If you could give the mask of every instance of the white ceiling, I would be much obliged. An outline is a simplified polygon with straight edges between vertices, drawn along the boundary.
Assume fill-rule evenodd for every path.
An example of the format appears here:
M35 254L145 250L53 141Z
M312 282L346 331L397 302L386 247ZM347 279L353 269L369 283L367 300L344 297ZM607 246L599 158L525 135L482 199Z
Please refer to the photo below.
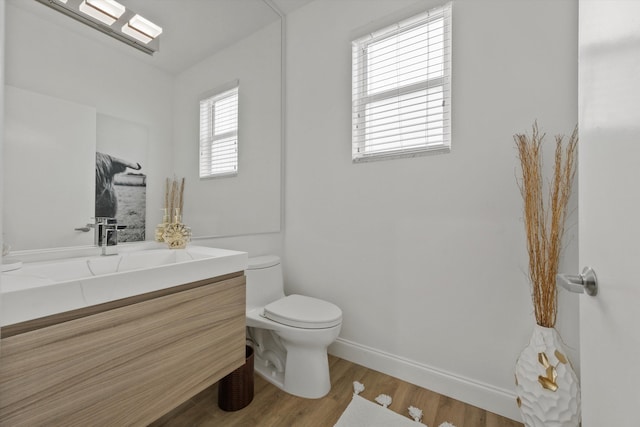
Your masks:
M279 20L279 16L264 0L117 0L124 6L163 27L159 51L152 56L147 55L94 30L33 0L8 0L8 4L17 6L30 11L88 37L94 38L132 55L172 74L178 73L271 23ZM313 0L270 0L280 11L287 14Z

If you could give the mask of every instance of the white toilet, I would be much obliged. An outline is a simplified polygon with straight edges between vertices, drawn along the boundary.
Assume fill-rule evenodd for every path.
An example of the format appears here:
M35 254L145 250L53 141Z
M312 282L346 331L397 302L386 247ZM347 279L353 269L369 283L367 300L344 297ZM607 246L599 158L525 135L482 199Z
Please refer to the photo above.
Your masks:
M246 312L247 336L254 348L254 364L256 372L268 381L290 394L307 398L321 398L329 392L331 387L328 367L327 348L338 336L341 328L342 310L334 304L319 299L298 295L284 296L282 270L279 257L271 255L249 259L248 268L246 272Z

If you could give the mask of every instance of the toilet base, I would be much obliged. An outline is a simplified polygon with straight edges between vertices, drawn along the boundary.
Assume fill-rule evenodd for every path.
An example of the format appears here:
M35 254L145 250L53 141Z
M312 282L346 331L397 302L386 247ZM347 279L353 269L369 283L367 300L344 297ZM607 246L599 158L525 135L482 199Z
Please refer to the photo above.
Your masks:
M279 373L265 360L256 355L255 354L254 365L254 371L264 379L268 382L283 390L284 390L284 372Z
M307 348L303 346L292 347L288 346L284 383L284 390L291 394L302 397L314 399L323 397L328 394L331 388L327 353L326 348Z
M311 329L296 328L270 321L254 311L247 311L247 337L253 344L255 351L255 371L267 381L286 392L299 397L315 399L323 397L329 393L331 386L327 352L327 347L338 337L341 327L341 323L331 328Z
M255 372L268 382L274 385L280 389L290 394L300 397L312 399L322 398L329 392L331 387L329 374L328 361L326 353L318 355L316 351L313 353L301 354L294 358L287 357L287 363L285 372L277 372L273 365L256 355L255 354L254 367ZM293 372L289 377L289 382L285 377L285 373Z

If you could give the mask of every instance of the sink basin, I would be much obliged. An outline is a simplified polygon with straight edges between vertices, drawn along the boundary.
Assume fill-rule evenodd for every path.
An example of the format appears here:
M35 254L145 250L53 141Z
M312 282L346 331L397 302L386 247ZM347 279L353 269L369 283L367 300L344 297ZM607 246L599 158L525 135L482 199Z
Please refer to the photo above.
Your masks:
M30 262L24 260L21 269L3 272L0 284L1 297L0 302L0 325L2 326L111 301L244 270L247 266L248 255L242 252L199 246L190 246L185 249L169 249L163 246L143 246L139 248L132 246L113 256L84 256L60 257Z

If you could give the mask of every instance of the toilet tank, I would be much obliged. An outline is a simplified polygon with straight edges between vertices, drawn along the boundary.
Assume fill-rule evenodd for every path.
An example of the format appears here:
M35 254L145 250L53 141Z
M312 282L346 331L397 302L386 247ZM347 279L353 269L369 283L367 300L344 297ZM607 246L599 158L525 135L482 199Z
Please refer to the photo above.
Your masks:
M247 307L262 307L272 302L284 297L283 280L280 258L274 255L269 255L257 257L249 258L248 263L248 267L245 272L246 278L246 301Z

